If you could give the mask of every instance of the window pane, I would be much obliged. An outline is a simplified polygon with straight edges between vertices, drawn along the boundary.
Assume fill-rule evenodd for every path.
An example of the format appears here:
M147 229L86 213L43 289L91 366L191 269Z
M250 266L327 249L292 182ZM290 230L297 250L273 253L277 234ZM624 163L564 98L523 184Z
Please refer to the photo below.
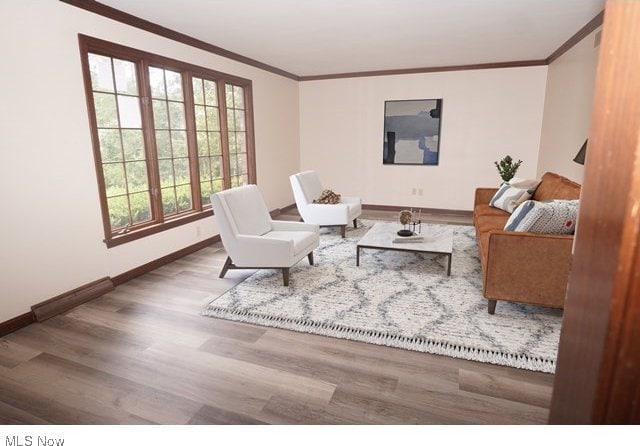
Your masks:
M173 71L165 70L165 74L168 99L172 100L183 101L182 74Z
M146 162L142 161L136 162L129 162L125 164L127 179L129 193L138 192L148 190L148 180L147 175Z
M236 137L236 133L234 132L230 132L228 133L229 147L229 152L232 153L236 153L237 151Z
M238 131L244 131L245 129L245 116L244 111L239 110L235 110L234 112L235 118L235 129Z
M227 83L225 87L226 99L226 104L227 108L234 108L234 103L233 86L228 84Z
M196 129L199 130L206 130L205 108L206 107L200 106L194 106L195 117L195 121Z
M184 107L183 103L173 102L168 103L169 108L169 112L170 126L171 129L186 129Z
M111 63L111 58L104 56L93 54L89 54L88 57L92 88L95 91L99 91L114 92L113 79Z
M94 93L94 100L96 115L97 126L100 128L117 128L118 124L116 104L115 95L102 93Z
M151 220L151 214L150 197L148 192L143 192L139 193L130 195L131 212L132 216L133 224L140 223Z
M248 185L249 183L248 179L248 175L245 174L240 177L240 185Z
M158 68L153 67L149 67L149 79L151 91L152 98L158 98L162 99L166 98L165 90L164 77L163 70Z
M223 190L224 187L222 179L218 180L214 180L213 183L213 193L219 192Z
M180 158L178 159L174 159L174 168L175 182L177 185L181 184L185 184L190 182L190 174L189 170L188 159L184 158Z
M185 185L176 187L176 191L178 206L178 212L186 211L192 209L191 188L190 184Z
M161 190L161 195L163 210L164 215L170 215L176 213L175 192L173 187L169 187L171 188L166 188Z
M211 183L208 181L204 182L203 181L200 185L202 204L204 205L208 205L211 203L210 200L210 196L213 192Z
M235 131L235 125L234 110L228 108L227 113L227 130L231 132L231 131Z
M113 63L116 83L117 92L135 95L139 94L138 93L135 64L129 61L114 59Z
M194 103L197 104L204 104L204 96L203 83L202 79L193 77L195 78L192 78L192 83L194 98Z
M209 132L209 145L211 153L211 155L221 155L220 132Z
M173 157L186 157L188 156L186 136L186 131L171 131L172 145Z
M145 158L143 135L141 130L128 130L126 129L121 131L124 151L124 158L129 161L146 159Z
M219 157L211 157L211 162L212 178L217 179L222 177L221 157L217 156Z
M198 154L201 156L205 156L209 154L209 147L207 139L207 135L206 132L197 132L197 138Z
M207 157L203 157L199 158L199 164L200 180L203 181L207 180L211 180L211 168L210 159Z
M240 185L239 178L236 176L235 176L231 178L231 186L234 187L238 187Z
M218 104L217 97L217 87L215 82L207 80L204 80L204 84L205 100L207 105L211 106L215 106Z
M247 159L246 154L238 154L237 157L237 164L238 172L239 174L243 174L248 172L247 167Z
M119 130L115 129L99 129L98 134L100 145L100 149L102 162L122 161L122 153L120 135Z
M166 158L171 158L172 155L171 152L170 138L169 131L165 130L156 131L156 141L157 155L159 159Z
M153 112L155 127L157 129L169 129L168 115L167 110L166 101L153 99Z
M110 223L112 231L125 227L130 221L128 204L128 200L126 195L122 196L114 197L107 199Z
M141 128L141 117L138 97L135 97L118 95L118 103L120 119L120 127L125 128Z
M173 166L172 160L158 160L160 180L161 182L161 187L172 186L174 185Z
M124 166L120 163L111 163L109 164L103 164L103 170L107 197L124 194L126 193L126 184Z
M234 96L234 104L236 109L244 109L244 90L243 88L238 86L234 86L233 88Z
M235 155L231 155L229 158L230 174L233 176L238 175L237 164L237 158Z
M244 132L237 132L235 136L236 136L236 140L237 152L242 153L243 153L247 152L246 139L246 133Z
M208 129L210 131L214 131L219 130L219 126L218 109L213 107L207 107L206 110L206 117Z

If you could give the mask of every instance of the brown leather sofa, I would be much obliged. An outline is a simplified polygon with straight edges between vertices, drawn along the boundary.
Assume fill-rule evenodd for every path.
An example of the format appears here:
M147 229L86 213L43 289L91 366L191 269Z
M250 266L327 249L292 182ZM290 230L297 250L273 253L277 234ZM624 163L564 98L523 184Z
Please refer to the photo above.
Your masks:
M542 234L507 231L502 230L511 214L488 205L498 188L477 188L475 194L473 218L483 272L483 295L488 301L488 313L494 314L497 301L501 300L559 308L564 306L566 290L572 255L573 235ZM543 175L541 183L536 190L532 199L540 201L555 199L578 199L580 194L580 185L555 173L548 172Z

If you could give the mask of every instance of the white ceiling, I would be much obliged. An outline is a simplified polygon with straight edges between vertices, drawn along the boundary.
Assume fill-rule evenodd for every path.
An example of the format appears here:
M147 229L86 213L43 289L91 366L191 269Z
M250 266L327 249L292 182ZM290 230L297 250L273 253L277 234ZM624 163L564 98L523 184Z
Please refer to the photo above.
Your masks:
M99 0L105 4L214 45L301 76L366 71L544 59L604 9L604 0L133 0Z

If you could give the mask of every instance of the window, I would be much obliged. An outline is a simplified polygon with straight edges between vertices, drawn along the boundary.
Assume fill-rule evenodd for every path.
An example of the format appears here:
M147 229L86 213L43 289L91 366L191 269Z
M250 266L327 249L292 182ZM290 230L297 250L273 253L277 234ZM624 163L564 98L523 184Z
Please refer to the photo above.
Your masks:
M211 215L210 194L225 189L255 182L255 165L251 95L251 81L90 37L80 35L80 44L97 174L105 232L105 243L110 247Z

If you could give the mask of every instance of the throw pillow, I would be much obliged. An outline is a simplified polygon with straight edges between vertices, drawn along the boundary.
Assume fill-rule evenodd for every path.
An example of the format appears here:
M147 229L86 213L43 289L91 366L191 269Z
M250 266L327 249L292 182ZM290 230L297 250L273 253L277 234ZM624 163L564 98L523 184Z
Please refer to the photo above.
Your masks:
M521 204L513 213L506 224L504 230L509 231L560 234L570 234L574 233L577 219L579 200L554 200L541 202L541 201L528 200Z
M340 202L341 196L340 194L337 194L331 190L325 188L321 194L319 198L313 201L313 203L324 204L336 204Z
M540 180L520 180L512 181L503 184L491 200L489 205L506 211L511 213L523 202L530 199L540 183Z

